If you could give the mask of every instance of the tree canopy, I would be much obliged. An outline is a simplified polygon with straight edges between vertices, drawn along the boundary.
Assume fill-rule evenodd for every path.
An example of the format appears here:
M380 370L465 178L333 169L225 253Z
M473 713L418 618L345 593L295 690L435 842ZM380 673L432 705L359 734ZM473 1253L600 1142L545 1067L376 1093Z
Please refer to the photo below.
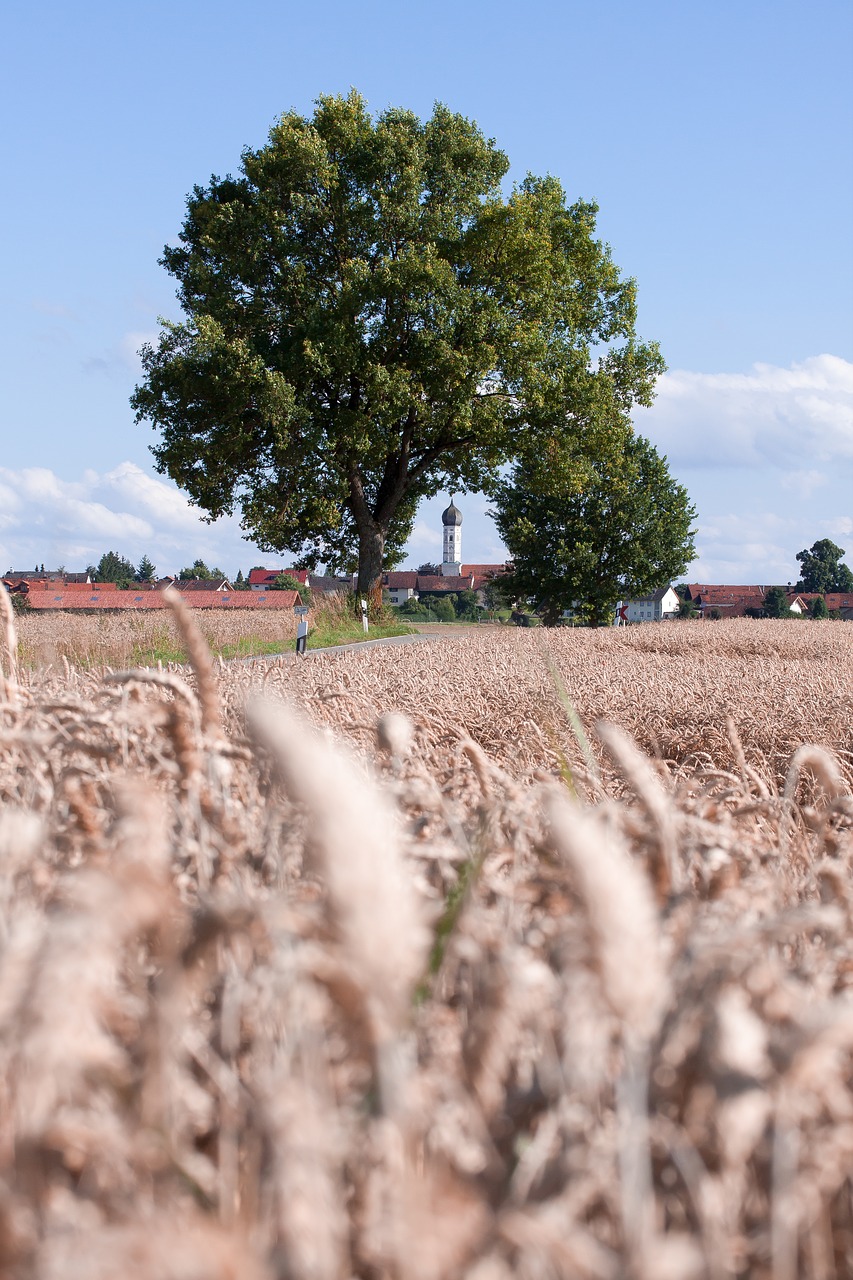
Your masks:
M810 549L797 553L796 558L801 564L801 578L796 585L796 590L810 592L853 592L853 574L847 565L840 563L845 554L844 550L828 539L822 539L815 542Z
M533 599L546 622L555 622L565 608L572 608L576 618L598 626L610 619L617 600L642 595L667 584L683 572L694 556L692 523L696 515L685 488L671 477L665 460L647 440L624 427L604 446L591 450L581 445L562 455L554 444L537 459L525 459L516 464L509 479L500 485L493 515L514 563L513 572L501 580L501 588Z
M396 107L373 118L355 90L348 97L320 97L311 119L290 111L273 126L266 145L243 153L240 173L193 188L178 245L166 248L161 262L178 282L184 322L164 323L159 342L141 350L145 378L131 398L138 420L148 419L160 434L153 451L159 471L169 474L212 519L239 509L244 529L264 550L293 553L302 567L358 568L358 592L374 588L382 569L398 562L420 500L444 489L490 491L503 464L556 435L568 439L638 402L648 404L663 364L656 346L635 335L635 282L621 277L607 246L595 238L596 205L581 200L569 205L557 179L529 176L505 196L501 186L510 162L474 123L438 104L427 121Z

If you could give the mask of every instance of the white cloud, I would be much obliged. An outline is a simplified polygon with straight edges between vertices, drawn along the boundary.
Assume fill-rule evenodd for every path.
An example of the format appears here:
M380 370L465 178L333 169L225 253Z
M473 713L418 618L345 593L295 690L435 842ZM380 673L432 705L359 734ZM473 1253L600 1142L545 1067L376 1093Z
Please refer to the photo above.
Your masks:
M237 518L226 518L209 526L176 487L127 461L105 474L88 469L79 480L66 481L47 468L29 468L14 472L0 467L0 571L41 563L54 568L63 563L69 570L83 569L108 550L116 550L136 564L146 553L163 572L174 572L197 557L235 574L237 569L262 560L260 553L242 538Z
M84 372L112 376L115 372L124 375L129 371L138 377L142 372L142 366L139 354L141 347L147 343L156 345L160 334L156 331L128 331L116 343L101 353L89 356L83 362Z
M757 363L748 374L711 374L677 370L664 375L658 385L657 399L651 409L636 412L636 427L667 455L673 467L750 467L771 466L786 470L802 468L802 462L853 461L853 363L825 353L784 368Z
M414 525L407 545L410 552L415 552L419 549L431 550L442 546L442 535L437 527L432 527L422 520L417 520Z
M828 479L827 474L814 470L792 470L781 475L779 481L782 488L806 498L811 497L818 489L827 485Z

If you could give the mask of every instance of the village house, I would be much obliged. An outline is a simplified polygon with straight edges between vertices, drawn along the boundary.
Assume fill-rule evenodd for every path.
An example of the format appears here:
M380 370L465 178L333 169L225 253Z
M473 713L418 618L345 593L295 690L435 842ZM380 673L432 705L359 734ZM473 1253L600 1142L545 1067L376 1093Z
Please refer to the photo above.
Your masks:
M145 588L103 589L103 584L98 584L101 588L86 592L57 588L32 590L27 593L29 608L45 611L144 611L169 608L162 592ZM258 593L244 592L198 591L187 593L186 602L194 609L261 610L289 610L300 604L297 591L278 591Z
M313 592L328 596L344 594L353 589L353 580L347 577L324 574L318 574L302 569L283 568L270 570L256 567L249 572L248 584L251 590L256 591L270 589L280 575L286 574Z
M679 598L671 586L665 586L649 594L625 601L620 612L622 620L629 623L636 623L669 620L677 617L680 603Z

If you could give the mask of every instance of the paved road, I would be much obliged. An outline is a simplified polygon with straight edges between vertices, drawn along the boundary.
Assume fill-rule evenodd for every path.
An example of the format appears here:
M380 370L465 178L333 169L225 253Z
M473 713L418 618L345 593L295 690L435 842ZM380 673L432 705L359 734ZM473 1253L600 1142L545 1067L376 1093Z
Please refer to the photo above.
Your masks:
M330 654L334 655L381 646L405 645L429 642L435 638L435 634L411 634L399 636L374 638L342 645L308 649L305 656L309 658L315 654ZM297 656L293 648L282 653L257 655L235 660L247 663L265 661L296 660Z

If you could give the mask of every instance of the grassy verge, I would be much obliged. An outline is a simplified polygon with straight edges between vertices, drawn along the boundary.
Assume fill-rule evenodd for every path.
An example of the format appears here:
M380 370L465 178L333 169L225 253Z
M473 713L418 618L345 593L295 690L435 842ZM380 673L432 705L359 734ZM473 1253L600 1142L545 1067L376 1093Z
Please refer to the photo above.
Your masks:
M36 670L52 666L60 668L64 660L78 670L114 669L186 663L187 657L176 625L168 614L144 615L117 611L114 615L30 614L16 618L19 639L18 656L22 669ZM227 660L288 653L295 650L296 618L289 610L265 610L254 615L221 610L199 611L196 621L213 655ZM360 618L356 617L350 600L332 598L316 600L309 616L309 647L313 649L349 643L365 639ZM382 613L370 625L369 639L409 634L414 630L406 620Z
M365 635L360 621L325 623L310 631L308 638L308 650L331 647L362 641L416 633L413 627L399 623L371 624L369 633ZM228 660L294 652L295 640L291 637L283 637L279 640L267 640L252 635L241 637L236 643L210 644L212 655ZM153 647L135 649L132 656L132 666L156 666L159 661L164 665L185 663L187 659L185 651L180 646L158 645Z
M385 622L371 623L369 632L365 634L360 620L336 619L330 622L320 618L318 627L309 631L307 645L309 649L329 647L368 640L413 634L416 634L416 628L403 622Z

